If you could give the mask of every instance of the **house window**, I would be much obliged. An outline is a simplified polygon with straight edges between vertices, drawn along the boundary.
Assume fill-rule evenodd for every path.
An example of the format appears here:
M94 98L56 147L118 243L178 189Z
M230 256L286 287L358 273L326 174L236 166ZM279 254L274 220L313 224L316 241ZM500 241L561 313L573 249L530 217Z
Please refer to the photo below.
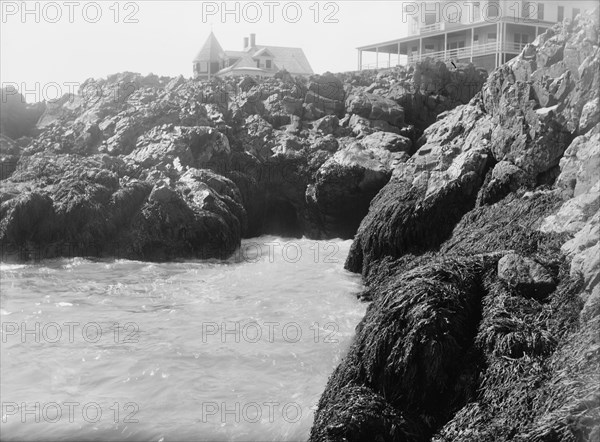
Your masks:
M256 60L256 64L257 68L260 68L261 67L260 60Z
M487 36L487 40L490 42L495 42L497 38L497 34L495 33L488 33Z
M207 73L208 71L208 62L200 62L199 65L199 72L203 73Z
M558 6L558 21L561 22L564 20L564 6Z
M477 34L473 36L473 40L475 44L478 44L479 42L479 35Z
M544 4L542 3L538 3L537 6L537 16L538 20L544 20Z
M267 69L271 69L272 67L272 61L270 60L266 60L266 67Z
M432 44L426 44L425 47L425 53L434 52L435 46Z
M411 52L413 53L418 52L418 48L419 47L415 46L411 48Z
M581 14L580 13L580 9L578 8L573 8L572 18L575 19L577 15Z

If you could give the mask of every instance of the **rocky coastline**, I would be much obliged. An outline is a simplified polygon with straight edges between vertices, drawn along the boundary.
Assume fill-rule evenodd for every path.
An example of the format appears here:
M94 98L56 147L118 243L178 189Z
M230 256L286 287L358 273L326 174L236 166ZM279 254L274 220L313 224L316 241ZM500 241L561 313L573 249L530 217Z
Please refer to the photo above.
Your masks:
M317 75L308 79L294 78L284 72L269 80L214 79L209 82L126 73L84 83L78 93L53 102L27 105L16 91L3 91L0 145L0 242L5 263L66 256L105 257L159 261L193 258L227 258L239 247L241 239L271 234L293 237L354 239L345 268L363 275L366 288L361 297L370 305L347 355L333 373L319 402L310 441L499 441L591 441L600 438L600 243L600 125L599 86L600 57L597 13L557 25L525 48L522 54L490 74L472 66L426 61L411 68Z
M374 198L357 232L345 267L362 274L368 287L362 297L372 300L349 353L333 373L318 406L311 441L592 441L600 439L600 244L600 110L598 101L600 62L597 13L554 27L525 48L522 54L492 73L479 93L465 106L460 106L426 129L410 159L394 168L391 179Z
M424 63L416 69L315 76L308 81L285 73L259 83L249 77L208 82L125 73L83 83L77 95L66 95L56 102L27 105L16 91L3 91L1 162L2 176L0 240L4 259L26 260L31 252L46 258L58 256L118 256L131 259L162 260L181 258L225 258L237 248L241 238L269 234L320 239L353 237L374 196L389 181L395 164L408 160L424 127L434 122L439 114L469 101L482 86L487 74L467 65L451 72L444 63ZM411 108L411 116L406 117L404 108Z

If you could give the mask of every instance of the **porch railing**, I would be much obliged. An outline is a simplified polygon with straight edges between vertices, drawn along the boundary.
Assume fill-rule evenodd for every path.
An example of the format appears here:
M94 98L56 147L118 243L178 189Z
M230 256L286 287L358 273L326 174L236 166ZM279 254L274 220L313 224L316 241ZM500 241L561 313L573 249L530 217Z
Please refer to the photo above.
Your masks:
M451 60L470 59L471 56L475 57L493 54L497 53L498 49L498 44L495 42L485 44L465 47L463 48L450 49L445 51L426 51L422 54L411 54L408 58L408 63L414 63L429 58L436 60ZM527 45L523 43L516 43L506 42L501 45L501 52L520 53L524 48Z
M419 32L422 34L439 31L445 29L445 23L443 22L439 22L430 25L426 25L419 28Z

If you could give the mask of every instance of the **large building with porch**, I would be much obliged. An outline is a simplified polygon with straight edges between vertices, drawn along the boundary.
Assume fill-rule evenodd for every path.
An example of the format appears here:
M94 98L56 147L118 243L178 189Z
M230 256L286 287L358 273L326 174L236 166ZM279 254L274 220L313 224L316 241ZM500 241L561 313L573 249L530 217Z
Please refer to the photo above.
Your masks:
M409 26L409 35L395 40L358 47L358 70L385 68L401 65L409 65L427 58L449 62L471 62L490 71L519 54L527 44L533 42L536 37L558 22L568 19L574 19L579 13L599 7L598 1L572 0L538 2L519 0L505 0L459 1L444 0L440 1L424 1L402 2L402 22Z

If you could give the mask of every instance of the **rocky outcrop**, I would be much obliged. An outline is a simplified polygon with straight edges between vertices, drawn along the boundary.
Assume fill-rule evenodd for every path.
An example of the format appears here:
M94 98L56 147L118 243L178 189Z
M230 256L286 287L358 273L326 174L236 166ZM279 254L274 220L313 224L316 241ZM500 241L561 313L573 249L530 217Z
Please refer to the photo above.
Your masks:
M46 107L44 103L28 104L24 96L19 93L14 86L11 85L4 88L0 89L0 133L9 138L16 140L22 137L32 136L36 135L36 124Z
M482 186L479 203L493 203L516 187L552 182L556 177L560 160L570 144L579 133L579 120L583 107L580 98L588 86L592 99L598 100L597 73L593 68L599 56L597 50L590 50L588 57L578 66L569 63L558 55L548 58L542 67L536 64L536 54L545 54L557 45L567 46L581 43L581 36L593 31L594 23L582 21L575 33L557 29L549 31L524 50L523 54L504 65L490 75L480 94L467 105L455 109L443 119L428 128L419 142L421 146L414 156L395 170L391 181L372 204L370 213L361 225L347 263L349 270L365 272L371 261L387 256L395 257L437 246L445 239L461 216L475 205L477 194ZM559 102L552 107L544 107L531 86L541 73L558 77L567 76L571 84L563 93L555 96ZM491 179L484 180L488 167L498 163L491 173ZM546 91L555 90L549 81L543 84ZM385 229L386 224L399 225L397 229ZM436 222L431 219L435 215L444 217Z
M334 371L317 407L311 441L366 440L370 437L402 441L550 441L594 441L600 434L600 393L597 382L600 341L599 217L600 177L598 170L598 93L600 46L597 15L590 14L554 27L525 48L522 54L490 74L481 92L467 104L440 115L440 119L425 130L411 159L395 165L389 182L372 200L368 214L362 221L347 260L347 269L362 273L367 287L361 297L372 301L346 357Z
M218 242L224 249L213 256L224 256L241 236L255 236L267 233L317 238L352 237L368 210L370 201L388 181L396 165L407 160L416 150L417 129L405 122L406 114L399 102L407 96L389 91L400 82L406 87L405 94L442 97L441 91L423 87L423 71L443 82L455 82L454 74L432 74L444 69L440 64L419 70L399 68L381 73L373 72L359 74L369 87L356 84L352 75L325 73L306 80L283 73L265 81L214 78L209 83L125 72L98 80L87 79L78 92L33 108L44 114L33 123L24 117L22 106L8 108L9 120L3 120L1 156L3 188L1 196L8 217L21 203L14 199L21 189L52 199L46 235L37 237L32 224L29 233L13 237L14 228L7 226L2 238L13 247L43 247L51 257L61 253L53 244L63 241L85 244L122 235L122 248L131 258L166 259L200 252L202 238L209 238L208 231L214 230L214 237L227 236ZM193 170L216 174L228 183L228 199L218 189L200 189L183 178ZM12 120L34 128L29 137L14 141L3 133L12 130ZM90 173L108 173L113 181L109 187L91 182L83 171L90 166ZM125 214L111 209L111 197L126 198L134 198ZM447 100L444 109L458 105L457 97ZM156 257L150 253L153 234L156 238ZM115 225L110 232L99 225L104 222ZM203 199L189 197L196 188ZM71 177L59 186L59 175ZM466 72L475 72L473 67L460 67ZM102 249L100 255L110 255L110 251ZM71 216L76 226L68 228ZM137 228L140 232L136 237L130 233ZM94 228L101 232L93 238ZM206 243L204 249L217 247Z
M463 214L474 206L479 188L483 182L491 162L490 141L492 130L491 121L480 104L475 102L471 105L460 107L451 115L427 129L420 142L422 146L408 161L395 165L391 180L372 202L369 212L358 231L347 261L347 269L365 274L372 262L385 256L397 257L407 253L415 253L437 246L450 235L453 227ZM396 227L388 229L389 224Z
M369 206L372 199L389 180L394 165L408 159L408 155L404 152L393 152L389 151L390 144L378 143L372 140L366 144L363 140L359 142L354 142L340 149L319 168L315 175L315 183L308 186L306 193L306 200L312 207L308 214L318 218L313 220L315 227L321 229L319 237L330 237L335 236L346 239L352 238Z

